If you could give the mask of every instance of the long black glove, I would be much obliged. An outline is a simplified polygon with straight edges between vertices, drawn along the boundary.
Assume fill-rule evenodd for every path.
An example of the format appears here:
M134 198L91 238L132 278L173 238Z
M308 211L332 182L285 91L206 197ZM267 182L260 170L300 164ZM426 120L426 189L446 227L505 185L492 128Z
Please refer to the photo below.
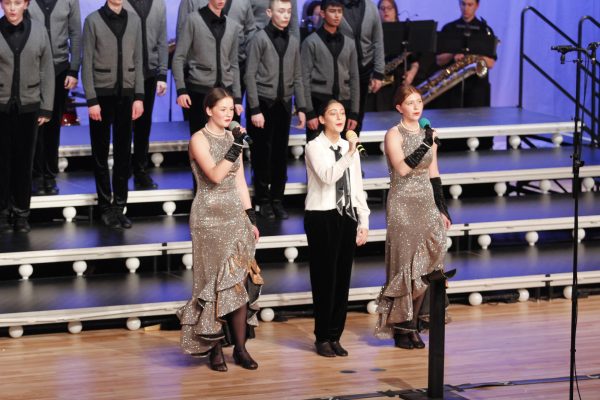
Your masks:
M223 158L233 163L235 162L241 153L243 146L243 139L244 135L240 131L239 127L237 127L232 130L232 132L234 139L233 143Z
M431 178L430 181L431 185L432 185L435 203L439 211L443 214L452 222L452 220L450 216L446 205L444 196L443 191L442 182L440 176L435 178Z
M245 210L245 211L252 225L256 226L257 224L257 219L256 214L254 208L249 208Z
M410 168L414 169L421 161L426 154L430 149L434 142L433 135L433 130L429 129L431 130L426 130L425 137L422 144L409 155L405 157L404 161Z

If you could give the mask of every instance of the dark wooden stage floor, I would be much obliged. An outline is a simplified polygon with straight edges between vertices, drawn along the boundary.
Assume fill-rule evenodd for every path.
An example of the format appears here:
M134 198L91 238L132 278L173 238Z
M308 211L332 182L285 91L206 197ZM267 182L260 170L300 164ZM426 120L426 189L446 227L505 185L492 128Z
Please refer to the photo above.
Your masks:
M263 323L248 346L260 365L258 371L246 371L233 364L231 349L225 349L230 372L219 373L208 370L206 359L196 359L179 353L178 331L139 330L131 332L124 329L85 331L78 335L64 333L28 335L18 339L0 338L1 399L301 399L352 396L355 400L380 391L421 388L427 385L427 350L402 350L393 348L391 340L381 341L371 336L376 317L363 313L351 312L343 340L350 353L348 358L323 359L312 352L312 319L295 318L283 323ZM562 299L512 304L487 304L477 307L453 305L449 308L454 321L447 326L446 357L446 383L453 385L487 382L568 377L569 363L570 301ZM579 375L600 374L600 353L598 342L600 327L600 295L580 300L577 370ZM470 400L489 399L557 400L568 399L568 382L466 390L460 394ZM600 379L579 382L582 399L598 399ZM382 395L368 398L387 398Z

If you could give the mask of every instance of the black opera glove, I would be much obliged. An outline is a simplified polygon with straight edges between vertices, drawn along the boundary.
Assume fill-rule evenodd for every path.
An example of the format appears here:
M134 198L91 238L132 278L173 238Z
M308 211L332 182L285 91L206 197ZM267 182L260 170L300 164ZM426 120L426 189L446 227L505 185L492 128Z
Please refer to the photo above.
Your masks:
M446 216L451 223L452 220L449 214L446 204L443 192L442 182L440 176L435 178L431 178L430 181L433 190L434 198L436 206L440 212Z
M427 144L427 136L423 141L423 143L409 155L405 157L404 161L411 169L415 169L417 165L418 165L429 150L432 146ZM431 143L433 143L433 139L431 136Z
M233 143L223 158L233 163L235 162L241 153L243 146L243 139L244 135L240 132L239 128L237 128L232 131L234 141Z
M254 208L249 208L245 210L245 211L252 225L257 226L257 219L256 214Z

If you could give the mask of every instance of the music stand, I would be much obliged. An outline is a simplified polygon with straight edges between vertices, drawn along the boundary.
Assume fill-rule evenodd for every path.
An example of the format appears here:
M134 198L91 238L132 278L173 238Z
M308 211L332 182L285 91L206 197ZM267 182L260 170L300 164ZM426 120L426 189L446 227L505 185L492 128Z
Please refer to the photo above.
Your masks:
M424 20L420 21L386 22L382 24L384 40L384 52L386 56L391 55L401 55L404 51L417 52L435 52L436 46L436 36L437 22L432 20Z

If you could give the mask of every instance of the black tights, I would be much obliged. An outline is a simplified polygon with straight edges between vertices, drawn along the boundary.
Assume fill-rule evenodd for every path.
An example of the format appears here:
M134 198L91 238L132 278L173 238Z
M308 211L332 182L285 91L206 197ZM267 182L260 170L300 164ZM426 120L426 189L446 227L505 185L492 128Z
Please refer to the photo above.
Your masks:
M232 331L233 343L236 351L241 352L245 351L245 346L247 335L247 311L248 305L244 304L243 306L239 308L227 315L229 325Z

